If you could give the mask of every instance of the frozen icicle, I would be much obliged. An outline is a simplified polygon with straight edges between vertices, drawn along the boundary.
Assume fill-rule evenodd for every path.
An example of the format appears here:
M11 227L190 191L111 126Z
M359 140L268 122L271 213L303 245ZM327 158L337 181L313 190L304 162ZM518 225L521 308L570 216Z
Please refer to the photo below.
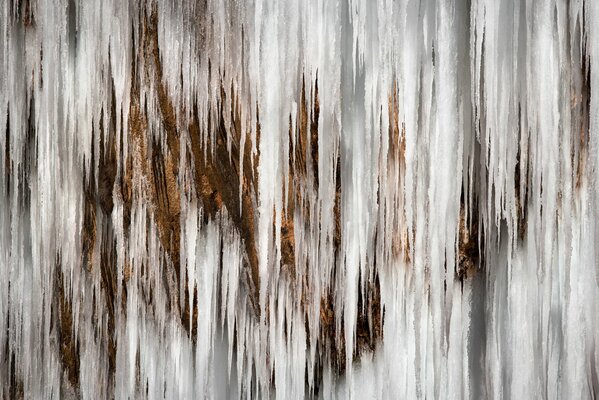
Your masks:
M0 4L0 258L0 398L594 398L599 391L599 322L598 127L599 6L592 0L495 1L403 0L280 1L266 0L149 1L9 0Z

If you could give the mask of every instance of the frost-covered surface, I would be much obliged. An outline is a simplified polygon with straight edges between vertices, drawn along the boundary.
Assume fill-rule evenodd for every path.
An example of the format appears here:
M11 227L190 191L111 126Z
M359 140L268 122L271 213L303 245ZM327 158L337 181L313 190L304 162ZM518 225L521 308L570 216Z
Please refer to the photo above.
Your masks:
M167 1L6 0L0 3L0 390L3 397L45 398L303 398L593 398L599 393L599 102L599 2L591 0L450 0ZM214 121L221 119L229 148L240 145L238 165L250 165L256 184L254 233L259 282L250 282L247 241L225 207L207 218L195 177L198 157L208 157L218 139ZM159 152L174 175L178 204L169 204L181 235L176 258L159 230L174 226L161 220L145 170L145 162ZM359 299L376 280L379 288L383 327L374 352L358 349ZM295 187L289 161L299 140L303 101L317 128L317 151L307 154L308 172ZM84 236L88 187L97 192L110 142L115 144L116 177L107 194L113 203L92 202L93 249L89 251ZM295 247L293 269L282 262L282 224L293 198L303 200L292 214ZM326 347L321 333L323 298L331 294L336 338ZM147 38L150 21L154 23L159 61L148 61ZM164 89L176 115L170 122L161 99ZM178 134L174 147L166 135L170 129ZM335 348L346 368L335 368ZM204 154L191 149L198 135ZM464 257L464 241L475 244ZM140 112L146 120L138 130ZM198 129L188 128L195 117Z

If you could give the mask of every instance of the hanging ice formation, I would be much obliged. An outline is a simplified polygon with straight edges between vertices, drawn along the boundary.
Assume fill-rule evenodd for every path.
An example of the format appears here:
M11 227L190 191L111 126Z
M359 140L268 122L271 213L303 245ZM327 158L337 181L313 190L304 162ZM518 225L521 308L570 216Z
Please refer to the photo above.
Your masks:
M1 399L202 398L515 398L596 398L599 392L599 100L599 2L592 0L338 0L187 0L5 0L0 3L0 393Z

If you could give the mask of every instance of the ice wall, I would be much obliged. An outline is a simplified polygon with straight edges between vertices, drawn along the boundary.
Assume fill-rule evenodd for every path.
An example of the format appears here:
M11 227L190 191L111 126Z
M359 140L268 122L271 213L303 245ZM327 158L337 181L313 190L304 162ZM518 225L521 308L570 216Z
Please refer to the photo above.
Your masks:
M0 5L0 388L1 398L359 398L596 398L599 393L599 107L599 3L592 0L339 0L208 0L204 1L136 0L4 0Z

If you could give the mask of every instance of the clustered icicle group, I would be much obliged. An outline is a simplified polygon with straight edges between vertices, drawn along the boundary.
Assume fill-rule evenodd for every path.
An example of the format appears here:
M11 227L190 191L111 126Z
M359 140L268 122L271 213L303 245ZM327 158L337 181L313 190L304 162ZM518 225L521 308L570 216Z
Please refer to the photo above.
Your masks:
M599 390L599 2L589 0L202 0L5 0L0 3L0 399L6 399L381 398L596 398Z

